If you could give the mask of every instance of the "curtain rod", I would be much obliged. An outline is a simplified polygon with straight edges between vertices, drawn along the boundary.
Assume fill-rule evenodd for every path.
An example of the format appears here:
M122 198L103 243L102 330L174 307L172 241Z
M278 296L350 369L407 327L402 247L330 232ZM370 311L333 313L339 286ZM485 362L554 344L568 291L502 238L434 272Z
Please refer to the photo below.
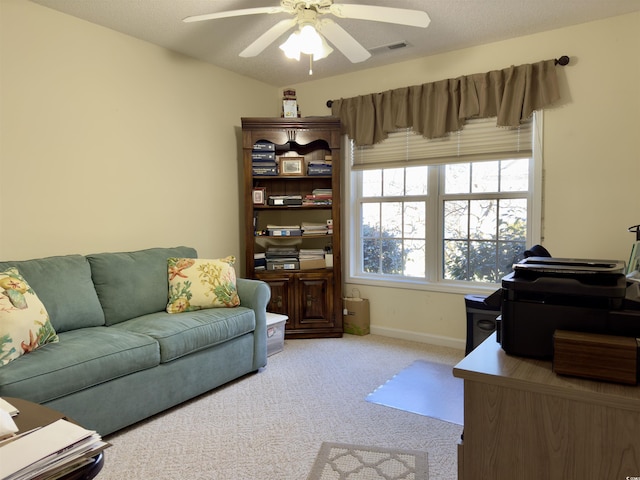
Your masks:
M554 60L556 66L557 65L564 66L568 65L570 61L570 57L565 55L562 56ZM333 103L333 100L328 100L325 105L329 108L331 108Z

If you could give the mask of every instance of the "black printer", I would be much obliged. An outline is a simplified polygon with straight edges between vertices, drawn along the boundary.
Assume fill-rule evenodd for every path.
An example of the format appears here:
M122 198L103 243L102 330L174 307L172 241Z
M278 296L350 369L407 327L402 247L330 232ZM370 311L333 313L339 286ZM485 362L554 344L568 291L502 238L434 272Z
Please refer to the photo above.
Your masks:
M625 261L555 258L551 257L529 257L513 266L513 272L502 279L502 313L498 329L498 341L507 354L539 358L553 358L553 336L556 329L627 336L640 337L640 304L626 301L627 281L625 275Z

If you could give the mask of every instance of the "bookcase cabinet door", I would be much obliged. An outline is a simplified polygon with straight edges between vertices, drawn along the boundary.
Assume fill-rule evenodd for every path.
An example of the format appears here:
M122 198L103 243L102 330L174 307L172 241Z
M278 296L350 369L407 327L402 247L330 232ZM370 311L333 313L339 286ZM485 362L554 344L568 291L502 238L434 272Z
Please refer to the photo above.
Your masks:
M297 328L318 328L327 327L332 328L335 324L334 319L332 295L333 289L333 282L332 275L314 274L306 274L302 273L297 275L297 295L299 311L297 317Z
M292 279L290 275L277 276L257 274L256 277L261 280L266 282L269 286L271 290L271 297L267 307L267 311L280 314L287 315L294 309L293 297L290 293L292 285Z

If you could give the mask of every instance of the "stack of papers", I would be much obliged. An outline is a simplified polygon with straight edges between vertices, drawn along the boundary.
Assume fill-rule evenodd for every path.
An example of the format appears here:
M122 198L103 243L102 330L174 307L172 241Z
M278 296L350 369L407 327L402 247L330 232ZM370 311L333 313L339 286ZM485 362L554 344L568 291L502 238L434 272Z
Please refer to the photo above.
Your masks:
M332 189L322 189L318 188L313 190L311 194L305 196L305 198L303 201L303 205L311 206L316 205L314 206L331 205L332 203Z
M0 441L13 437L19 430L13 419L19 412L17 408L5 400L0 397Z
M0 443L0 478L4 480L44 480L58 477L63 474L92 463L95 456L110 445L102 440L99 434L85 429L66 420L62 419L53 423L15 436Z
M302 260L313 260L320 259L324 260L324 253L325 253L323 249L299 249L299 258L302 262Z
M17 408L2 398L0 398L0 410L7 412L10 416L14 416L18 414L19 412Z
M302 222L301 226L303 235L326 235L328 232L328 227L326 223Z

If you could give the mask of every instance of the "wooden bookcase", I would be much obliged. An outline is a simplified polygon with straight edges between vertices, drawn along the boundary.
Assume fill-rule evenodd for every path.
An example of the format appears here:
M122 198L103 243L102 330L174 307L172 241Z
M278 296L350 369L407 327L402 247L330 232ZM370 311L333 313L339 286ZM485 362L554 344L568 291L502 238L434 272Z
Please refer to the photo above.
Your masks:
M264 280L271 287L271 299L266 310L289 316L284 330L286 338L341 337L343 332L342 321L341 239L340 198L340 153L341 137L339 120L333 117L311 118L242 118L245 217L246 277ZM253 254L265 252L268 247L286 247L331 250L334 266L309 269L255 270ZM278 163L283 158L296 157L302 160L302 173L293 175L283 175L282 167L278 176L254 176L252 166L253 145L265 141L275 144L275 156ZM300 225L304 222L322 223L329 219L333 221L333 234L294 236L273 236L261 235L268 225ZM271 206L267 204L270 196L294 195L309 196L316 189L332 189L332 201L330 205ZM307 168L310 161L324 159L331 155L332 163L331 176L307 176ZM266 204L254 204L254 192L258 189Z

